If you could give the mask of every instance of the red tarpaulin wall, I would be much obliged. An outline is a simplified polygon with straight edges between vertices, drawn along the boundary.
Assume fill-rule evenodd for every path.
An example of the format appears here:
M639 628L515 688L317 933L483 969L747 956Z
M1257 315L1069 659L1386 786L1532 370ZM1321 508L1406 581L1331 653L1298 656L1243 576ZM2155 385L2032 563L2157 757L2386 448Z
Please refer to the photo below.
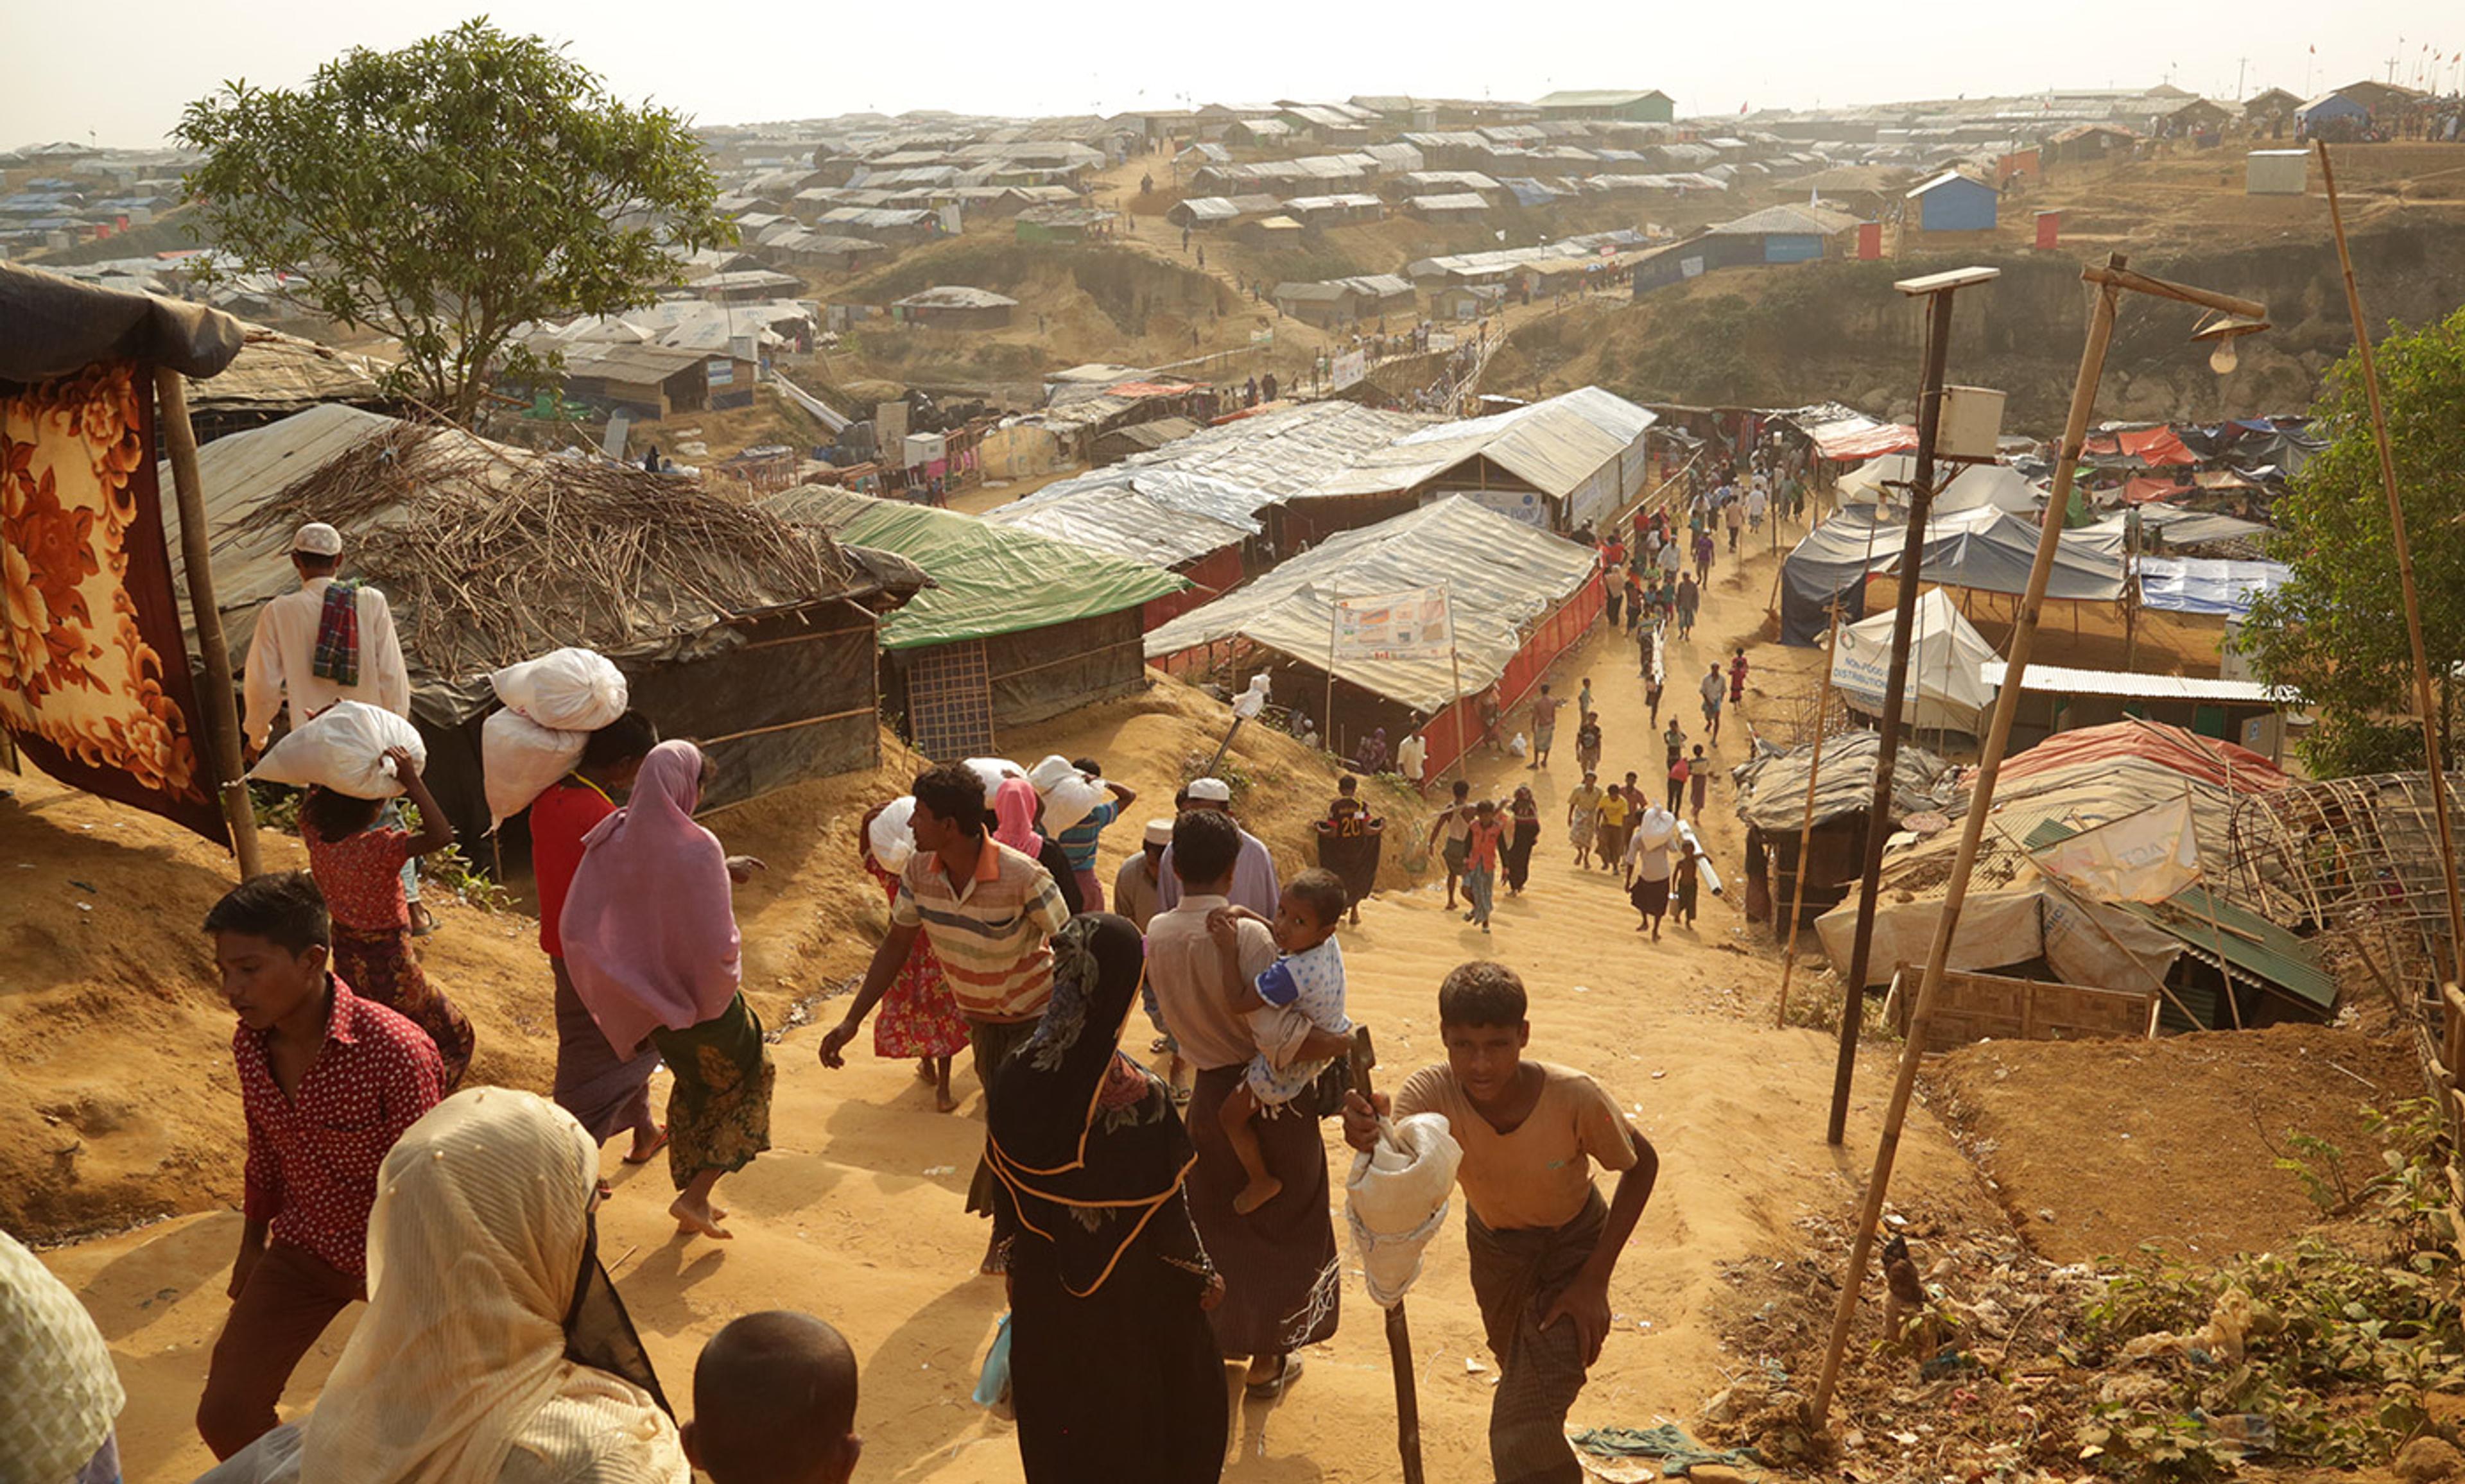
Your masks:
M1188 589L1147 601L1142 608L1142 632L1151 631L1183 612L1210 603L1241 582L1245 570L1238 543L1224 546L1190 565L1177 570L1193 585Z
M1497 682L1501 719L1533 695L1555 660L1583 638L1603 610L1603 587L1597 573L1536 626ZM1419 730L1427 748L1425 786L1434 783L1479 739L1479 704L1476 692L1433 717Z

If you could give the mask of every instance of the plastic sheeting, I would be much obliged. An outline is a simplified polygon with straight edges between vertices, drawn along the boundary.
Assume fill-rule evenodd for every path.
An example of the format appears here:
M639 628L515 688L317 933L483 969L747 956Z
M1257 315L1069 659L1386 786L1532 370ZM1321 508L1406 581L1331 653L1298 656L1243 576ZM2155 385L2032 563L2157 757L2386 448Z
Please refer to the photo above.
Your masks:
M1977 734L1982 711L1993 703L1997 690L1984 682L1980 668L1996 653L1966 620L1945 590L1937 587L1920 594L1901 716L1906 724ZM1832 682L1859 711L1879 717L1887 696L1890 656L1897 626L1897 612L1886 612L1841 630L1831 662Z
M1253 535L1261 528L1255 513L1274 498L1255 485L1143 463L1143 454L1121 464L1049 484L987 516L1055 536L1059 532L1038 522L1047 509L1078 507L1081 501L1112 497L1124 492L1158 509ZM1107 530L1114 524L1114 515L1100 518Z
M1119 611L1184 588L1185 580L1141 563L1105 555L1029 531L995 525L973 516L899 501L883 500L823 486L802 486L761 500L759 507L790 523L820 527L849 543L885 550L916 563L935 584L881 622L881 648L898 650L1016 632Z
M1828 627L1828 606L1838 597L1851 620L1864 617L1864 579L1874 575L1895 575L1901 560L1905 524L1875 521L1866 514L1852 512L1833 517L1804 538L1784 562L1781 640L1799 647L1815 645ZM1953 587L2015 594L2026 591L2039 533L2035 525L1988 507L1930 517L1921 556L1920 580ZM2049 599L2112 602L2123 593L2121 561L2066 536L2057 552L2046 595Z
M2141 993L2149 992L2151 975L2162 981L2181 952L2180 942L2119 908L2096 904L2076 906L2053 890L2029 866L2020 883L2002 889L1971 893L1965 899L1945 966L1954 971L1992 971L2044 959L2064 983ZM1886 898L1876 915L1867 979L1868 986L1888 984L1900 964L1924 964L1940 924L1943 898L1937 895L1900 903ZM1816 931L1836 973L1848 976L1855 928L1856 901L1854 896L1816 920Z
M2276 562L2143 557L2137 558L2143 604L2152 609L2239 618L2248 615L2256 597L2273 590L2291 580L2290 568Z
M1166 505L1144 494L1135 479L1078 489L1059 498L1007 505L987 513L983 519L993 524L1030 532L1160 568L1170 569L1239 543L1259 529L1255 520L1245 514L1237 523Z
M1805 819L1806 792L1813 750L1810 743L1785 752L1762 753L1735 770L1739 817L1752 827L1794 833ZM1817 783L1813 820L1816 825L1870 806L1879 747L1878 734L1867 731L1825 739ZM1943 759L1903 742L1895 758L1893 809L1896 819L1917 812L1948 810L1959 797L1953 770Z
M1598 558L1589 548L1533 529L1460 497L1451 497L1371 526L1341 533L1213 603L1181 615L1145 635L1145 656L1154 659L1237 636L1322 669L1326 663L1335 598L1397 592L1446 583L1450 589L1462 693L1473 694L1500 678L1523 643L1523 630L1560 605L1592 577ZM1346 661L1340 669L1343 679L1425 713L1443 709L1455 700L1458 689L1448 657Z
M2045 493L2016 470L2004 464L1962 466L1935 498L1931 508L1934 513L1950 514L1989 506L2014 515L2032 516L2042 502ZM1872 505L1880 498L1906 510L1905 485L1914 478L1916 459L1913 454L1886 454L1850 471L1837 483L1837 499L1841 505Z
M1643 441L1655 414L1598 388L1586 387L1546 400L1483 417L1447 423L1403 434L1388 447L1321 481L1305 493L1312 497L1342 497L1410 489L1439 478L1478 456L1543 492L1566 502L1566 519L1574 523L1603 515L1640 486L1644 474Z

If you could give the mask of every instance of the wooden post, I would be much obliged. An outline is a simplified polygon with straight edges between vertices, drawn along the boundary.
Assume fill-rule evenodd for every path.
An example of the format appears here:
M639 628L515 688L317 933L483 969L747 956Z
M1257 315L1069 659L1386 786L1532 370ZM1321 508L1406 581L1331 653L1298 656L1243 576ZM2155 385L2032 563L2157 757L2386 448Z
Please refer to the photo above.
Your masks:
M1451 586L1440 585L1446 601L1450 640L1450 658L1453 703L1451 709L1459 746L1456 764L1459 778L1469 782L1468 759L1473 744L1466 739L1466 720L1460 705L1463 698L1460 677L1459 657L1455 632L1456 616L1453 610Z
M197 462L197 446L188 411L184 380L178 371L159 365L153 368L159 418L169 456L180 521L183 559L190 608L206 674L201 717L209 733L205 759L228 825L239 875L244 879L260 873L261 861L253 805L246 786L240 720L234 699L232 666L214 595L206 512Z
M1337 651L1341 618L1340 591L1330 590L1330 626L1325 709L1323 728L1327 750L1341 757L1344 755L1339 751L1333 715L1333 706L1336 685Z
M2406 518L2400 498L2372 346L2360 299L2327 143L2316 142L2337 247L2391 525L2391 544L2396 559L2412 657L2416 703L2423 734L2426 767L2432 791L2450 926L2450 965L2454 966L2465 950L2465 897L2460 897L2456 839L2451 816L2444 760L2438 735L2440 713L2435 710Z
M2106 266L2084 269L2083 279L2099 286L2029 585L2017 612L2007 668L1927 964L1920 986L1852 1249L1810 1419L1819 1429L1828 1416L1880 1215L1937 996L1984 831L1988 823L1995 786L2016 712L2104 360L2110 344L2120 295L2125 289L2265 318L2264 306L2129 273L2121 255L2112 255Z
M1775 1027L1784 1029L1801 926L1806 891L1806 874L1824 742L1828 726L1828 707L1832 693L1832 661L1836 658L1836 643L1840 626L1841 605L1835 601L1832 606L1824 679L1818 698L1813 744L1796 860L1793 897L1785 962L1775 1016Z
M1877 907L1881 856L1892 829L1891 807L1926 527L1932 498L1936 446L1950 334L1952 287L1926 293L1928 334L1921 376L1919 437L1908 521L1899 569L1896 623L1878 734L1877 767L1861 860L1861 883L1848 979L1839 1030L1834 1079L1827 1128L1827 1143L1837 1145L1843 1141Z

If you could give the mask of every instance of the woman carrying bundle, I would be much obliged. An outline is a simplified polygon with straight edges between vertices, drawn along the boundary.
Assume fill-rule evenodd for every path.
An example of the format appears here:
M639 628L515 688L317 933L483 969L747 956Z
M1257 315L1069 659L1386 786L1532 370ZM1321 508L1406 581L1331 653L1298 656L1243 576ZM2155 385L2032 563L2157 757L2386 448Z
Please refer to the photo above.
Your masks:
M626 1054L648 1039L675 1076L667 1112L671 1175L680 1194L669 1209L683 1232L729 1238L710 1195L718 1181L767 1149L773 1071L759 1020L740 992L740 939L733 916L729 863L717 838L691 819L703 786L706 760L692 743L673 740L654 747L641 764L626 807L592 828L563 911L561 932L573 986L613 1049Z
M420 819L418 833L378 825L385 801L311 786L302 799L300 818L313 877L325 898L331 921L333 972L354 993L405 1015L429 1034L444 1061L446 1092L458 1087L472 1058L476 1037L466 1017L441 993L429 985L411 944L412 923L403 880L405 863L452 846L454 828L423 782L418 764L407 749L395 746L385 754Z

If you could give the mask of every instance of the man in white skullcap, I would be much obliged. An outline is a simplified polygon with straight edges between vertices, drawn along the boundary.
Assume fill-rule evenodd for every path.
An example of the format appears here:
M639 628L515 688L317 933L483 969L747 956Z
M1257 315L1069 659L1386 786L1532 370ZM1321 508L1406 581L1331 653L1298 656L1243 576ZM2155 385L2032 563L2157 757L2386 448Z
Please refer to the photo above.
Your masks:
M337 578L344 540L334 525L312 521L296 531L290 554L301 587L268 601L259 612L243 663L244 732L252 752L264 748L278 714L288 706L290 726L296 727L344 699L358 700L410 718L410 679L386 595L366 582ZM415 933L432 931L433 921L419 901L415 862L405 864L404 882ZM389 804L389 821L400 818Z
M1241 829L1239 853L1228 897L1232 904L1242 906L1272 921L1280 903L1280 888L1272 854L1260 839ZM1182 810L1205 810L1232 814L1230 786L1222 779L1204 776L1188 784L1175 801ZM1167 847L1159 867L1159 911L1168 911L1178 906L1183 897L1180 881L1174 873L1171 849Z

